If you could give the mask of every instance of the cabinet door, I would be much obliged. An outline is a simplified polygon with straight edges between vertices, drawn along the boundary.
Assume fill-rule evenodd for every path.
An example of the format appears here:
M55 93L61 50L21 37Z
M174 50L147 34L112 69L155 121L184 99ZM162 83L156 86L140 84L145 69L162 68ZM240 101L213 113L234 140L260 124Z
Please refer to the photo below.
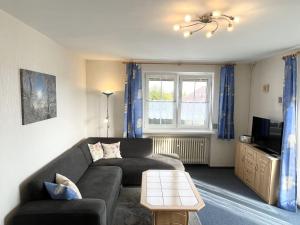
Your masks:
M236 146L235 163L235 173L239 178L243 179L244 175L244 169L245 153L245 148L244 144L240 143L239 142Z
M256 151L255 151L249 146L247 146L245 150L245 163L244 176L244 180L249 186L254 187L255 183L255 174L256 156Z
M269 194L271 171L271 160L268 159L265 155L261 153L257 153L257 158L255 170L256 168L255 183L255 184L254 188L257 193L259 193L264 200L269 201L270 192Z

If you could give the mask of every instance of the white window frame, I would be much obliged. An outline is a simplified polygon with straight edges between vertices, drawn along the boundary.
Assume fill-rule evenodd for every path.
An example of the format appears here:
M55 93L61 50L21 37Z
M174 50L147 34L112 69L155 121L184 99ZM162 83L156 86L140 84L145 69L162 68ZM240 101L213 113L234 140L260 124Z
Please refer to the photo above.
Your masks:
M179 95L177 100L178 102L178 113L177 118L178 116L178 120L177 122L178 128L191 129L201 129L207 130L211 128L210 126L212 114L211 106L212 84L212 77L208 75L198 75L200 76L192 75L180 75L179 73L179 85L178 83L179 91ZM203 80L207 80L207 98L208 102L207 113L208 116L204 126L193 126L185 125L181 124L181 121L179 121L181 118L181 114L182 94L182 81L189 81L187 80L195 81L199 80L199 81Z
M145 77L145 81L143 84L143 90L145 90L144 95L143 101L143 105L144 113L143 112L144 127L147 129L171 129L176 128L177 120L177 111L176 113L177 107L177 76L176 74L168 73L169 74L166 73L159 75L156 73L146 73L148 74L143 77ZM151 79L158 79L156 78L163 79L168 79L173 78L175 82L174 91L174 101L173 101L175 106L174 109L173 114L174 120L173 118L173 123L168 125L169 124L161 125L149 125L148 122L148 106L147 101L149 98L148 94L149 92L148 81Z
M206 132L208 133L212 131L212 116L213 94L213 88L214 72L177 72L145 71L143 74L143 119L144 133L160 133L185 132ZM174 120L175 124L167 125L152 125L148 124L148 106L147 102L148 96L148 83L149 79L154 78L169 78L171 77L175 78L174 101L175 99ZM188 80L186 79L196 80L207 79L208 81L207 91L208 107L208 114L206 126L195 126L181 125L180 122L181 87L182 83L181 80Z

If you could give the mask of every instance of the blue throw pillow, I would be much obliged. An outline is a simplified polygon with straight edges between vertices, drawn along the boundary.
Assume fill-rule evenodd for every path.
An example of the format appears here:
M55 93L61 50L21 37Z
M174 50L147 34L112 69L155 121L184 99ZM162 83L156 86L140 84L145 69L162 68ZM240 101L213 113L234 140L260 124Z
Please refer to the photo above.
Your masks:
M44 182L44 184L48 192L52 199L59 200L72 200L79 199L79 197L76 192L72 189L64 185L53 183L48 182Z

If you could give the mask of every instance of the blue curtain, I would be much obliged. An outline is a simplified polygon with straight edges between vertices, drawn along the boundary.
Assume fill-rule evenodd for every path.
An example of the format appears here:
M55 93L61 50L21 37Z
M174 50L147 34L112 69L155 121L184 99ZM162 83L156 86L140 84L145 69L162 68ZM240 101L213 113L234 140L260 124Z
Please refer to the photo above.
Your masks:
M285 58L285 72L284 79L283 102L283 113L284 121L283 136L282 145L281 166L279 186L278 206L286 210L295 212L297 210L296 195L297 197L296 188L297 190L296 183L297 183L296 178L296 90L297 68L297 60L295 56L289 56Z
M221 139L228 139L226 140L234 139L234 65L225 65L221 67L220 78L219 102L218 127L218 138Z
M127 81L125 84L125 101L124 124L124 131L123 136L129 138L137 138L142 137L142 115L143 111L142 90L142 74L140 66L134 63L128 63L126 67Z

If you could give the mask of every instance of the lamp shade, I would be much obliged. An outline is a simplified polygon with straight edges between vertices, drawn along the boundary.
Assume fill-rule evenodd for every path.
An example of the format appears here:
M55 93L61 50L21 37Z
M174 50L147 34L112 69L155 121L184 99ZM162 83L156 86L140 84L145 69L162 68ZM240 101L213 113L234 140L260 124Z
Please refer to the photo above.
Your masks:
M107 96L111 95L115 92L109 91L111 90L108 90L104 91L101 93Z

